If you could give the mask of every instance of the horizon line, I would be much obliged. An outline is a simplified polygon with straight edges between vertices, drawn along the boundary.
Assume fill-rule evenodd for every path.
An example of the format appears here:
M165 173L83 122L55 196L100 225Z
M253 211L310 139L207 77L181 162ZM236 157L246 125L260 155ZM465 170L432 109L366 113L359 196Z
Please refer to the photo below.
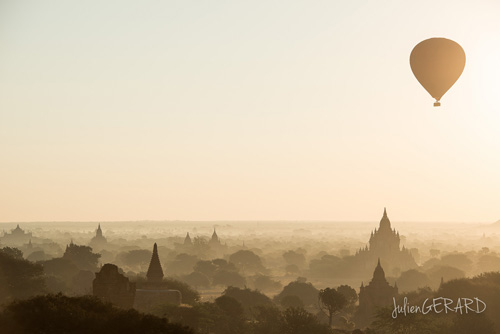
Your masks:
M242 220L236 219L230 219L216 220L212 219L208 220L163 219L139 219L137 220L48 220L26 221L0 221L0 224L42 223L119 223L148 222L188 222L211 223L220 223L237 222L241 223L254 222L268 222L277 223L282 222L291 223L302 223L306 222L319 223L366 223L377 222L380 220L328 220L324 219L316 220L300 219L302 220L290 219L271 219L267 220L263 219L246 219ZM395 222L402 223L432 223L455 224L494 224L500 222L500 220L492 222L478 221L450 221L428 220L416 221L418 220L401 220Z

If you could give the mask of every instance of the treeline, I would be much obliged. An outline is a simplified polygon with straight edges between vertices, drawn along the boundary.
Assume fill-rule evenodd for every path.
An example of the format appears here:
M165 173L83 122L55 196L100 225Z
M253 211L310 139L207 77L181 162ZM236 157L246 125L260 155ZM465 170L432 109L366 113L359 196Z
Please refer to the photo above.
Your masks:
M500 272L489 272L470 278L455 279L444 283L435 291L427 287L400 295L397 301L398 305L403 305L405 297L413 305L422 305L425 300L432 301L433 298L449 298L455 302L461 298L478 298L487 305L483 313L466 312L463 308L456 313L450 312L442 312L438 314L431 312L424 315L420 313L400 315L395 319L392 317L393 307L379 309L376 320L372 325L373 333L430 334L438 333L445 334L469 334L473 333L488 334L500 333L500 291Z
M0 325L1 333L16 334L32 334L36 333L53 334L65 333L70 334L125 334L129 333L160 334L194 334L193 330L179 324L174 324L163 318L140 313L132 309L127 310L119 309L92 296L68 297L61 294L56 295L47 295L34 297L30 299L14 301L3 309L0 313Z

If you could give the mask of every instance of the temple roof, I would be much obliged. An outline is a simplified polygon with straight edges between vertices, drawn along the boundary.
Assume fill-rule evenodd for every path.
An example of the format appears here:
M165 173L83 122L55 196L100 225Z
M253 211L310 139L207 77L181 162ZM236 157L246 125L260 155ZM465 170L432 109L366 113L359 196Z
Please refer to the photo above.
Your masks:
M386 281L385 277L385 273L382 267L381 268L380 257L378 260L378 263L374 271L373 277L372 281Z
M19 234L23 234L24 232L24 230L20 228L19 224L17 224L16 228L11 231L11 233Z

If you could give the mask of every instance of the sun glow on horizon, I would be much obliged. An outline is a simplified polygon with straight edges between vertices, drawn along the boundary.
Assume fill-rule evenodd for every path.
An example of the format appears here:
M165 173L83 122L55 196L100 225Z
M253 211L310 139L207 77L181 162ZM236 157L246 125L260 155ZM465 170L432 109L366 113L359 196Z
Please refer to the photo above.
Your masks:
M281 1L207 4L180 1L136 3L130 0L118 4L93 1L78 4L61 1L43 3L32 0L0 4L0 152L3 160L0 166L0 221L177 219L184 220L370 220L380 207L391 206L395 219L423 221L494 221L499 220L500 172L500 43L499 2L486 0L473 3L425 0L411 3L385 0L376 2L291 1L285 7ZM432 106L434 101L413 76L409 63L410 50L419 42L432 37L446 37L462 45L467 57L464 73L442 99L439 109Z

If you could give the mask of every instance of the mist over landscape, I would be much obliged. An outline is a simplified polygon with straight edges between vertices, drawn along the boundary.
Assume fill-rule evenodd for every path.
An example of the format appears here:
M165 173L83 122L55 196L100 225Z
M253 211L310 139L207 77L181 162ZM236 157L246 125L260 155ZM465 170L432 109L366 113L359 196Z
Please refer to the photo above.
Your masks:
M385 282L396 288L394 296L429 295L461 280L475 279L488 272L500 272L500 228L499 224L468 223L392 222L385 210L381 221L361 222L305 221L158 221L114 222L37 222L1 223L0 253L40 269L17 283L11 282L17 274L13 270L0 275L7 288L0 291L3 306L13 300L41 293L62 294L72 297L95 295L122 308L133 307L139 311L169 318L202 332L206 330L220 332L217 326L203 329L197 319L175 310L220 303L221 296L234 298L243 308L241 313L256 322L259 307L298 308L316 315L318 324L328 322L328 314L318 300L318 293L333 287L342 287L350 292L352 306L333 314L330 322L339 332L377 324L376 305L383 306L372 295L369 302L363 301L363 289L376 280L377 265L383 268ZM108 288L102 289L98 284L117 284L114 278L107 283L104 275L108 275L114 264L118 270L114 273L125 280L132 299L125 303L122 295L128 290ZM161 272L159 282L152 279L155 266ZM391 235L398 245L391 248ZM19 286L21 281L34 286ZM377 237L384 240L380 246L377 242Z

